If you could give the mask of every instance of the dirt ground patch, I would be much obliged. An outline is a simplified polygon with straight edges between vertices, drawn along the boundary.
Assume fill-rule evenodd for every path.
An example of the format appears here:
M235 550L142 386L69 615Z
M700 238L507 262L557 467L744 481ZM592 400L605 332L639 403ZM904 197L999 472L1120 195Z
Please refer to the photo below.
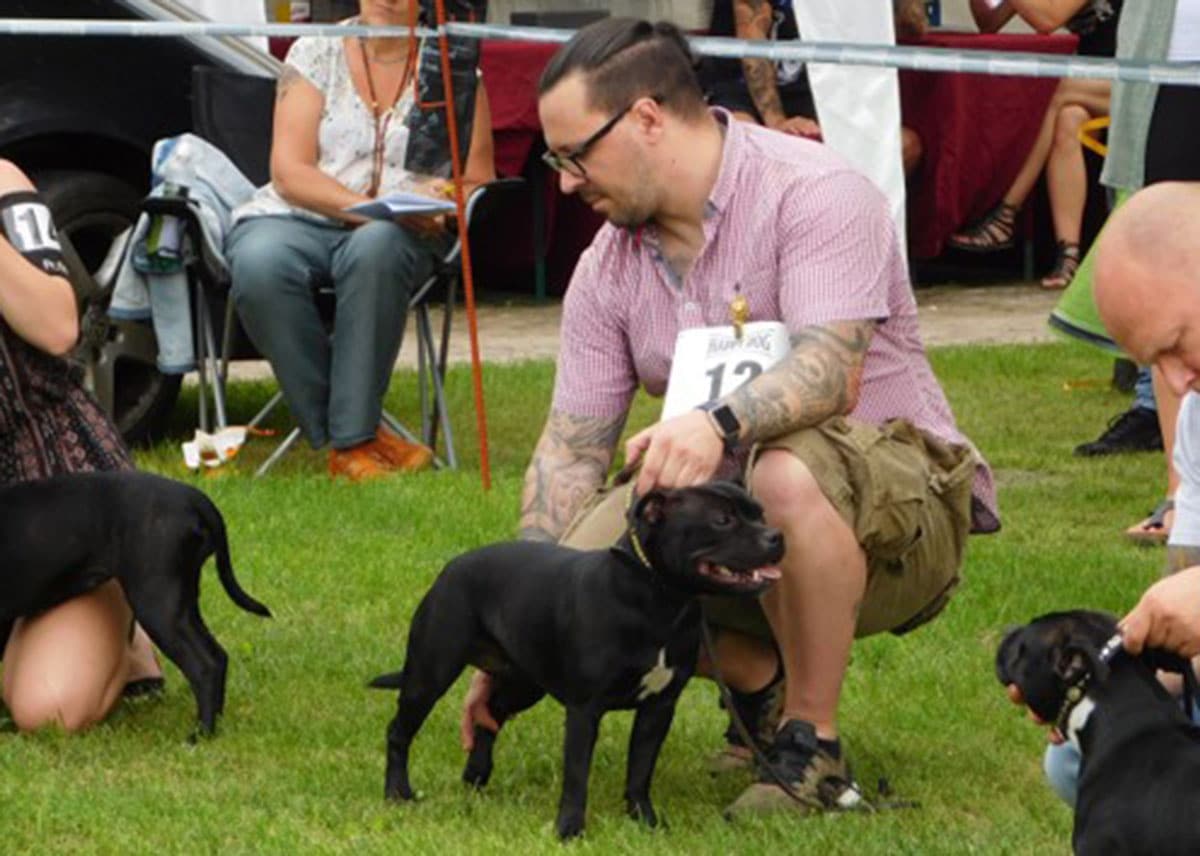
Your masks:
M975 286L941 285L916 290L921 331L927 346L1040 342L1054 340L1045 320L1059 297L1057 292L1048 292L1032 284L1018 283ZM482 360L499 362L552 358L557 354L562 305L558 299L540 303L481 303L477 319ZM449 360L454 363L469 362L470 347L466 312L461 307L454 316ZM266 362L235 363L230 372L236 378L256 378L270 375ZM416 364L415 339L407 335L397 365L403 367ZM435 330L441 325L440 313L433 312Z

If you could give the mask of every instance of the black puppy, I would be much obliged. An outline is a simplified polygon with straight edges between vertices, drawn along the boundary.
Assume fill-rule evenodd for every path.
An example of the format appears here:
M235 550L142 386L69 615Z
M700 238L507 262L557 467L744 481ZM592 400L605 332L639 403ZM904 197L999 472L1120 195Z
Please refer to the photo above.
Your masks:
M1117 628L1115 617L1101 612L1073 611L1045 615L1007 634L997 651L996 672L1002 685L1016 684L1029 708L1044 722L1052 723L1082 754L1073 837L1076 854L1200 854L1200 733L1154 676L1157 667L1177 671L1191 667L1180 657L1153 651L1138 658L1129 657L1114 640Z
M136 618L154 643L186 676L197 699L200 731L211 734L224 703L227 656L203 622L198 606L200 571L207 558L215 553L219 578L230 598L243 609L267 617L270 611L240 588L230 563L226 531L220 512L205 494L185 484L149 474L133 472L106 472L59 476L0 488L0 552L4 568L0 574L0 629L16 618L33 614L91 590L111 578L117 578Z
M638 500L628 515L628 531L614 548L584 552L546 543L517 542L488 546L453 559L440 574L413 616L403 672L377 677L371 686L400 689L397 714L389 726L385 797L392 799L412 799L407 768L410 744L431 709L469 663L495 676L489 709L500 723L550 694L567 708L563 785L556 827L563 838L582 833L591 758L602 714L613 709L637 709L630 741L625 797L630 814L652 826L657 822L650 798L650 784L658 753L671 723L677 698L694 669L700 637L699 594L757 595L778 577L784 546L781 533L764 525L761 506L737 485L717 482L694 488L653 491ZM494 733L476 727L475 744L462 778L482 787L491 775Z

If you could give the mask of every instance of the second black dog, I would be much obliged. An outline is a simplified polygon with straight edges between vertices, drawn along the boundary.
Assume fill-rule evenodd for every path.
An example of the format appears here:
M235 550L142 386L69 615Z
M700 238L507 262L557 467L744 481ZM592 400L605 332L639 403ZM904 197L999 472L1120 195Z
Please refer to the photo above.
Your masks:
M580 551L545 543L506 543L475 550L449 562L413 615L403 672L377 677L371 686L400 689L397 712L388 729L386 798L412 799L408 768L409 745L434 705L469 663L495 676L488 708L500 723L550 694L567 708L563 784L556 829L563 839L582 833L592 752L602 714L613 709L637 709L630 741L625 797L630 814L653 827L657 818L650 797L650 784L657 757L673 718L676 701L695 666L700 638L699 593L756 595L778 577L784 545L781 533L764 525L761 507L742 489L730 483L713 483L699 487L651 492L638 501L628 515L628 531L611 550ZM477 727L474 748L462 777L480 787L490 778L495 734Z
M197 700L200 730L210 734L224 705L227 655L203 622L198 606L200 570L209 556L215 555L219 579L232 600L242 609L267 617L271 612L241 588L231 567L225 525L218 509L205 494L189 485L142 472L102 472L59 476L0 488L0 628L16 618L36 613L94 589L112 577L118 579L135 618L156 645L185 675Z
M1155 677L1155 669L1181 670L1191 666L1177 656L1151 651L1136 659L1119 650L1109 663L1099 653L1117 631L1115 617L1099 612L1073 611L1045 615L1007 634L996 653L996 672L1001 684L1018 686L1028 707L1044 722L1055 725L1064 738L1074 742L1082 754L1072 843L1076 854L1115 856L1119 854L1200 854L1200 733Z

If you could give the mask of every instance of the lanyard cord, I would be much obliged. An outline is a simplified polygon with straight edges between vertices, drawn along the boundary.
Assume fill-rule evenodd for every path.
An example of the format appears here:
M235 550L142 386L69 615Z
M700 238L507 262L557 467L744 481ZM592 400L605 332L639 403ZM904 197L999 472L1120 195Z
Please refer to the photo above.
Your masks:
M374 198L381 184L385 158L386 133L394 112L395 105L405 87L411 72L413 55L412 45L407 49L404 70L395 92L382 113L376 92L370 66L370 59L366 51L365 38L360 36L358 42L361 52L375 131L373 151L373 162L371 183L366 195Z

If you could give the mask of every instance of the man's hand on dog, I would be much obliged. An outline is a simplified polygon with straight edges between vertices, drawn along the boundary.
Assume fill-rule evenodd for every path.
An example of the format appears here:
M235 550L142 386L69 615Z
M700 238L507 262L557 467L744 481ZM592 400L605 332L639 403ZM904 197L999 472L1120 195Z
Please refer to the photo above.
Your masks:
M465 698L460 723L460 739L464 752L471 752L474 748L474 730L476 726L481 726L495 733L500 730L500 725L496 722L489 709L487 704L492 692L493 680L489 674L477 669L472 676L469 688Z
M1145 648L1161 648L1189 658L1200 655L1200 566L1196 566L1164 578L1149 588L1135 607L1120 623L1125 648L1132 654L1138 654Z
M648 427L625 442L625 468L632 467L640 458L641 466L635 490L638 495L643 495L656 487L665 488L691 487L709 481L715 474L722 460L724 449L722 441L712 426L706 413L694 410Z

